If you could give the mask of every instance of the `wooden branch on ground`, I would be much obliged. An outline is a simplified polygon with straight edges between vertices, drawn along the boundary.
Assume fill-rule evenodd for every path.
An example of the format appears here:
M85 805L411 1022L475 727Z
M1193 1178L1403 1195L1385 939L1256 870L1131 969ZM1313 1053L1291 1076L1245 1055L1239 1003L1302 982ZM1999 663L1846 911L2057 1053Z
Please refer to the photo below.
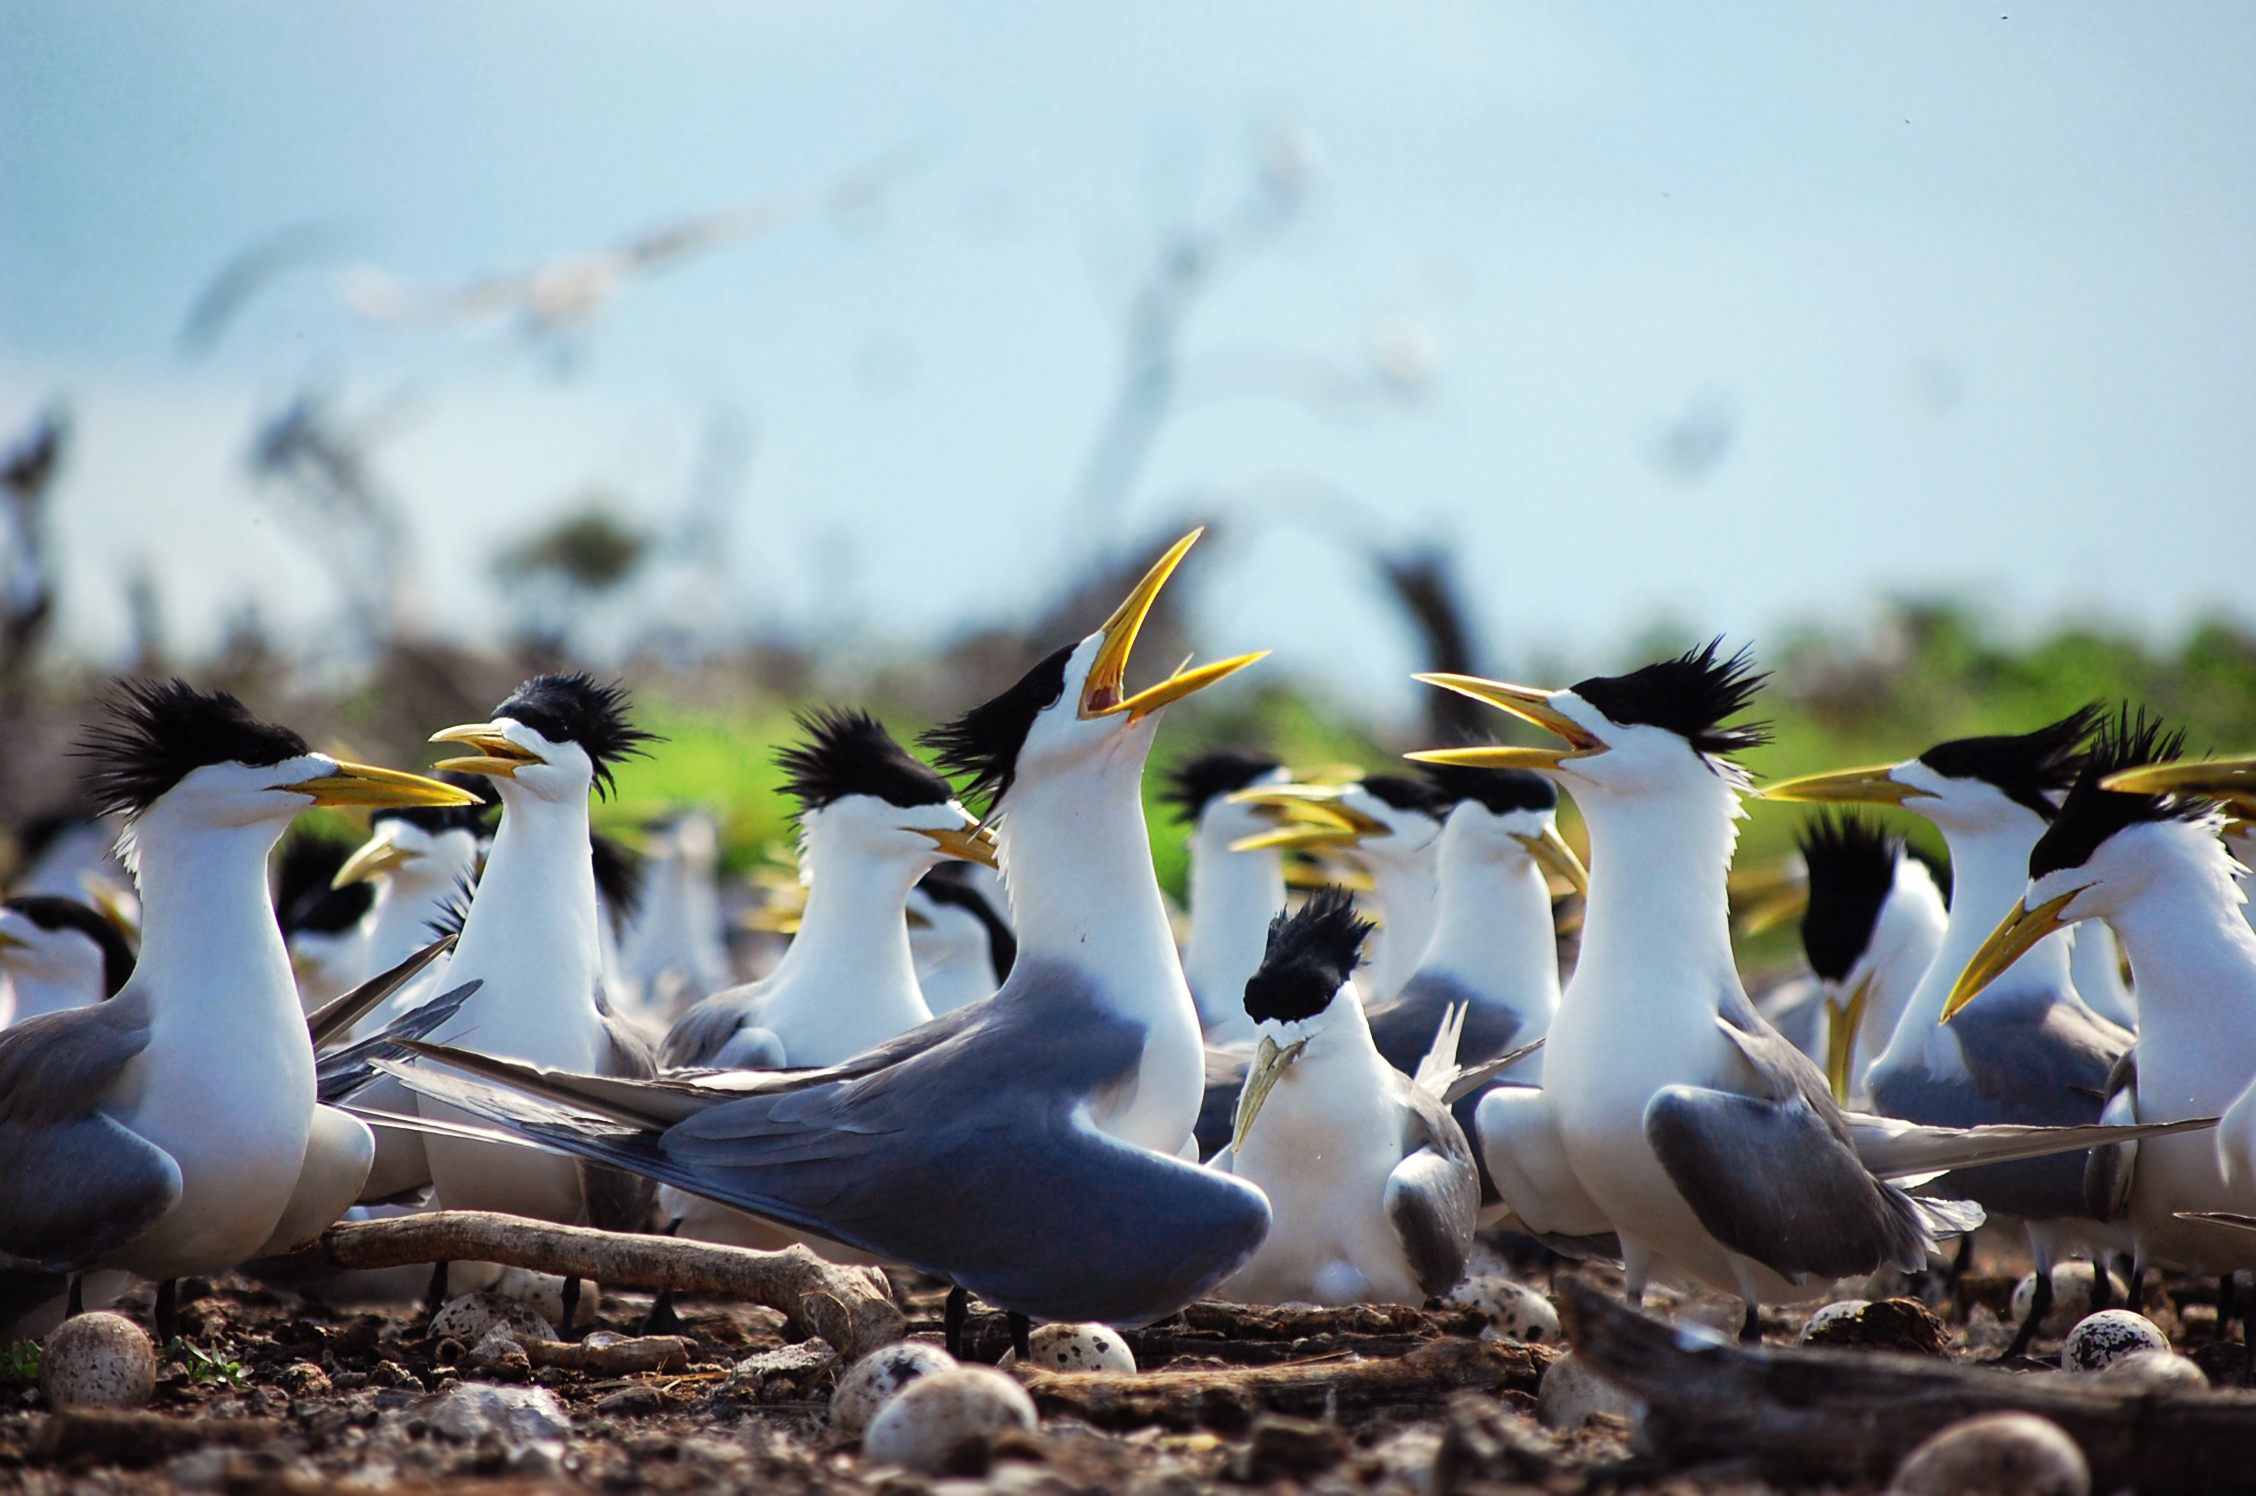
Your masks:
M1657 1322L1580 1283L1569 1283L1560 1306L1576 1356L1647 1404L1636 1436L1644 1451L1673 1465L1732 1464L1781 1482L1883 1482L1914 1446L1934 1433L1976 1414L2022 1410L2054 1421L2078 1443L2090 1463L2095 1491L2134 1487L2143 1493L2256 1490L2256 1396L2233 1392L2125 1393L2105 1382L2068 1374L2018 1374L1919 1357L1779 1348L1749 1349Z
M823 1337L850 1359L903 1337L905 1322L878 1272L826 1263L802 1245L771 1253L660 1237L552 1225L494 1212L441 1211L395 1218L337 1224L307 1247L278 1260L294 1268L376 1269L446 1261L484 1261L595 1281L608 1287L708 1295L762 1304L784 1313L794 1334Z
M1154 1371L1181 1357L1208 1358L1240 1366L1269 1365L1324 1356L1394 1357L1404 1355L1440 1336L1476 1337L1487 1322L1478 1310L1453 1308L1430 1310L1398 1305L1354 1305L1339 1307L1284 1307L1241 1305L1212 1300L1196 1302L1149 1327L1122 1332L1141 1369ZM965 1326L965 1346L972 1360L998 1361L1011 1344L1005 1315L975 1312ZM935 1317L911 1325L918 1332L938 1333L941 1322Z
M1056 1373L1021 1369L1019 1375L1043 1416L1072 1416L1102 1429L1243 1430L1261 1412L1354 1423L1376 1415L1438 1411L1452 1394L1468 1390L1533 1392L1557 1352L1548 1348L1460 1339L1438 1339L1391 1359L1303 1361L1268 1367L1135 1373Z

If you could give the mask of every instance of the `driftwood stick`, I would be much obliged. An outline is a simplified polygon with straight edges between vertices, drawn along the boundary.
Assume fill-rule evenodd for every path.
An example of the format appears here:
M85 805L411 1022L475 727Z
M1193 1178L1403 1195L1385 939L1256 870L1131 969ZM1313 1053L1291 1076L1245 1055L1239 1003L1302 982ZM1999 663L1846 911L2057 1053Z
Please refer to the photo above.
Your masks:
M1534 1392L1543 1372L1558 1353L1547 1348L1459 1339L1434 1340L1395 1359L1304 1361L1275 1366L1147 1373L1053 1373L1023 1369L1018 1373L1042 1414L1072 1416L1103 1429L1124 1430L1154 1426L1176 1430L1214 1429L1232 1433L1248 1427L1257 1414L1272 1413L1353 1423L1377 1414L1439 1410L1453 1393L1469 1390Z
M1210 1300L1195 1302L1149 1327L1121 1332L1141 1368L1152 1370L1184 1356L1208 1358L1236 1365L1263 1365L1348 1354L1369 1358L1399 1356L1442 1336L1476 1337L1487 1322L1478 1310L1450 1308L1434 1310L1394 1305L1354 1305L1339 1307L1251 1306ZM997 1361L1012 1344L1005 1315L974 1311L965 1328L966 1351L975 1360ZM918 1332L938 1332L942 1325L936 1317L913 1322Z
M683 1336L630 1337L605 1343L565 1342L518 1339L530 1367L563 1369L607 1376L625 1376L687 1367L694 1359L697 1343Z
M441 1211L381 1220L338 1223L309 1246L281 1260L293 1267L368 1269L450 1261L484 1261L595 1281L610 1287L710 1295L762 1304L784 1313L795 1334L823 1337L850 1358L902 1338L906 1323L875 1270L829 1265L802 1245L771 1253L668 1238L553 1225L490 1212Z
M184 1453L211 1447L251 1448L281 1437L286 1425L273 1418L242 1418L228 1419L172 1416L156 1411L98 1408L72 1408L55 1413L36 1427L28 1448L36 1463L57 1462L88 1454L103 1464L138 1466L156 1463Z
M1656 1322L1582 1283L1566 1284L1561 1308L1576 1355L1647 1404L1637 1437L1645 1451L1674 1465L1731 1463L1780 1481L1883 1482L1912 1447L1937 1431L1979 1413L2022 1410L2054 1421L2080 1445L2091 1467L2095 1491L2134 1487L2141 1492L2256 1491L2256 1396L2222 1391L2124 1394L2105 1383L2065 1374L2014 1374L1911 1356L1780 1348L1748 1349Z

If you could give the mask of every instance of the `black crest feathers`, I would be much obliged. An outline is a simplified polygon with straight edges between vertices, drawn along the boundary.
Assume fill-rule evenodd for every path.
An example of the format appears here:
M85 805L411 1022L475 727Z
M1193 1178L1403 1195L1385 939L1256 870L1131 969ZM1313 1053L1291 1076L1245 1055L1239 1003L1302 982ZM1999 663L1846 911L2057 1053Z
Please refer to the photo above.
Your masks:
M2135 824L2195 819L2210 809L2209 801L2194 797L2114 792L2101 788L2101 781L2114 773L2148 764L2173 761L2183 755L2184 732L2167 730L2161 719L2125 704L2114 717L2100 722L2095 740L2051 825L2032 850L2028 869L2032 880L2066 868L2082 866L2112 836Z
M614 788L613 769L623 759L646 756L644 744L659 740L657 735L631 727L626 717L631 698L619 683L600 683L585 672L540 675L524 682L492 712L495 719L510 718L555 743L575 743L590 757L597 793L607 799Z
M1818 814L1804 824L1799 840L1807 874L1808 900L1801 924L1803 946L1812 972L1832 983L1844 980L1868 948L1882 908L1892 887L1903 843L1866 818L1853 814Z
M123 681L106 705L105 719L87 731L76 752L90 762L85 781L98 813L140 814L193 770L209 765L234 762L258 766L277 764L312 752L305 740L290 729L256 719L238 699L226 692L201 692L178 678L167 682Z
M1944 777L1980 779L2049 821L2055 812L2052 796L2065 792L2076 777L2081 751L2104 716L2101 707L2092 703L2029 733L1965 738L1940 744L1919 755L1921 762Z
M920 740L935 751L942 769L963 779L962 794L966 800L979 799L989 811L1003 800L1015 778L1017 759L1036 716L1064 696L1065 668L1076 645L1065 645L1037 663L1006 691L947 723L929 729Z
M1359 963L1363 941L1375 926L1357 914L1350 893L1331 885L1312 895L1298 911L1278 913L1270 923L1264 957L1255 974L1248 980L1244 997L1245 1011L1257 1022L1306 1020L1325 1010Z
M1754 670L1751 645L1726 658L1718 658L1723 638L1719 635L1705 646L1620 676L1594 677L1575 684L1572 691L1620 725L1653 725L1684 736L1699 752L1721 756L1755 747L1769 741L1769 724L1760 722L1724 726L1727 719L1746 709L1769 676Z
M860 710L823 710L800 714L797 720L807 740L777 752L776 761L786 774L783 791L797 800L803 811L817 810L847 796L872 796L898 807L943 804L954 796L948 781L907 753L874 716Z
M1547 776L1523 769L1494 768L1441 764L1425 765L1425 774L1442 800L1451 807L1466 801L1477 802L1496 815L1527 811L1555 811L1558 801L1557 786Z
M1179 820L1195 824L1210 801L1246 787L1255 780L1278 769L1282 764L1272 755L1231 750L1205 752L1174 766L1167 772L1160 799L1174 809Z
M1446 815L1451 803L1437 788L1432 780L1411 775L1376 774L1366 776L1358 782L1362 789L1393 809L1423 814L1438 820Z
M47 931L73 930L93 943L103 957L105 996L114 996L133 972L135 961L133 952L115 925L91 907L72 899L43 895L24 895L6 900L5 906Z

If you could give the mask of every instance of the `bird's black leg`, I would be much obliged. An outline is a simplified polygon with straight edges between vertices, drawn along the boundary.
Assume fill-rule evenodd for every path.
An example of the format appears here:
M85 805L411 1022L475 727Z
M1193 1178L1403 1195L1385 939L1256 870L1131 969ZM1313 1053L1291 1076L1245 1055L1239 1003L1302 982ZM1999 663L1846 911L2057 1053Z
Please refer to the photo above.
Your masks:
M66 1317L75 1318L84 1313L82 1276L76 1272L69 1275L66 1298Z
M945 1303L943 1316L945 1348L951 1356L961 1359L964 1353L964 1331L969 1309L969 1293L959 1286L951 1288Z
M2051 1310L2054 1300L2053 1287L2049 1270L2041 1267L2035 1272L2031 1307L2009 1346L1998 1359L2001 1363L2013 1361L2024 1355L2042 1321Z
M449 1263L442 1261L434 1264L425 1297L426 1318L434 1318L446 1302L449 1276Z
M675 1309L672 1290L662 1290L654 1299L637 1332L641 1336L661 1334L680 1334L686 1327ZM677 1215L669 1223L662 1234L669 1237L677 1237L685 1218Z
M157 1343L161 1346L169 1344L179 1336L178 1279L167 1278L157 1284L154 1313Z
M581 1292L581 1280L576 1276L566 1276L562 1288L562 1323L558 1326L559 1339L569 1341Z
M2134 1312L2143 1312L2143 1276L2146 1265L2134 1255L2129 1260L2127 1280L2128 1292L2125 1307Z
M1031 1359L1030 1336L1031 1327L1029 1317L1016 1311L1009 1311L1007 1317L1012 1347L1020 1364L1029 1364Z
M1966 1232L1959 1237L1958 1245L1946 1277L1946 1281L1951 1292L1955 1296L1960 1280L1964 1278L1972 1267L1974 1252L1974 1233Z
M1739 1337L1741 1344L1759 1344L1761 1340L1758 1305L1750 1301L1745 1306Z
M2091 1301L2094 1312L2112 1307L2113 1287L2112 1275L2103 1253L2093 1259L2093 1285Z

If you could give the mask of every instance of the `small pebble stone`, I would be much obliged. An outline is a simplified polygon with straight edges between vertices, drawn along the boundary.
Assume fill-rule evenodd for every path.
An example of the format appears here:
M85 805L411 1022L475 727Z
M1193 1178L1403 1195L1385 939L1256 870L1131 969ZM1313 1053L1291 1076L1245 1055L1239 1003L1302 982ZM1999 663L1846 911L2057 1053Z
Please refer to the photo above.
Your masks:
M870 1461L928 1475L985 1473L986 1455L997 1436L1010 1429L1033 1430L1037 1425L1037 1413L1029 1396L1015 1380L990 1366L960 1366L921 1377L883 1404L863 1435L863 1455Z
M849 1437L860 1437L882 1404L915 1380L936 1372L952 1369L958 1364L945 1350L925 1342L903 1341L883 1347L859 1359L841 1376L831 1400L829 1416L832 1429Z
M143 1406L153 1394L157 1362L155 1350L147 1334L134 1321L107 1311L94 1311L67 1319L47 1336L42 1349L40 1385L51 1407L93 1406L131 1408Z
M1448 1304L1477 1309L1487 1321L1480 1338L1532 1344L1557 1344L1560 1340L1560 1324L1554 1305L1542 1294L1501 1274L1465 1278L1445 1297Z
M2167 1338L2151 1320L2130 1311L2115 1309L2089 1315L2070 1329L2060 1357L2063 1370L2096 1373L2116 1361L2143 1351L2171 1349Z
M1137 1370L1135 1359L1123 1337L1109 1326L1095 1323L1078 1324L1046 1324L1033 1329L1029 1338L1029 1365L1045 1369L1072 1372L1114 1371L1131 1373Z
M1641 1405L1636 1398L1592 1372L1572 1351L1552 1364L1542 1375L1537 1394L1537 1417L1545 1427L1570 1431L1582 1427L1592 1416L1604 1414L1634 1419Z
M2143 1391L2206 1391L2212 1385L2201 1367L2189 1358L2168 1350L2151 1349L2131 1353L2113 1361L2097 1374L2112 1382L2124 1383Z
M2038 1328L2047 1337L2063 1334L2072 1326L2094 1310L2096 1271L2093 1264L2079 1260L2057 1263L2051 1270L2054 1297L2053 1304ZM2010 1308L2010 1322L2016 1326L2025 1320L2034 1301L2036 1278L2033 1272L2023 1276L2014 1290ZM2120 1305L2127 1297L2127 1287L2111 1274L2112 1302Z
M508 1444L515 1445L538 1440L564 1440L572 1429L569 1414L553 1393L544 1388L503 1386L465 1381L429 1398L420 1415L434 1431L458 1441L474 1442L487 1433L498 1435Z
M2001 1413L1977 1416L1940 1431L1916 1448L1897 1471L1886 1496L2089 1496L2091 1481L2088 1465L2077 1445L2054 1423L2026 1413Z

